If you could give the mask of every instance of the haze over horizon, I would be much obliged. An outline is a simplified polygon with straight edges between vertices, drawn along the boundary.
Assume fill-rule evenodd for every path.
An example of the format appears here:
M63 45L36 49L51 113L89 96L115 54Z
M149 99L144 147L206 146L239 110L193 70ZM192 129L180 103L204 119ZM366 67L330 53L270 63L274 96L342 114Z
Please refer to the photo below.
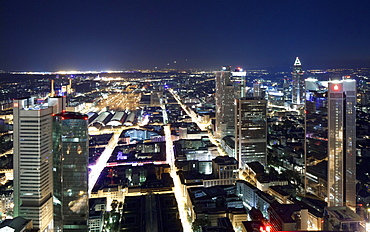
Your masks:
M370 2L365 0L353 2L345 1L294 1L290 0L276 1L271 0L261 1L192 1L115 1L111 0L103 1L51 1L41 0L24 1L0 1L0 13L2 17L0 27L0 70L11 71L108 70L157 69L169 68L182 69L198 68L203 69L217 69L223 65L241 66L246 69L273 67L292 67L295 57L299 56L305 69L322 68L331 68L370 67Z

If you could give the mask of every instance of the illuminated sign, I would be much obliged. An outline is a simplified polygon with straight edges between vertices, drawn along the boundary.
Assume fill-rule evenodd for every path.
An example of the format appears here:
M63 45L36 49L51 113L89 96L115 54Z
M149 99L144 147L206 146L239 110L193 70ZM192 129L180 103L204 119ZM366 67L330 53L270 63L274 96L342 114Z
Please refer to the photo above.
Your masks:
M14 102L13 105L13 107L19 107L19 103L18 102Z
M338 91L339 89L339 87L336 83L333 87L333 90Z
M118 159L116 160L126 160L127 158L127 156L122 154L124 153L121 151L119 151L116 158Z

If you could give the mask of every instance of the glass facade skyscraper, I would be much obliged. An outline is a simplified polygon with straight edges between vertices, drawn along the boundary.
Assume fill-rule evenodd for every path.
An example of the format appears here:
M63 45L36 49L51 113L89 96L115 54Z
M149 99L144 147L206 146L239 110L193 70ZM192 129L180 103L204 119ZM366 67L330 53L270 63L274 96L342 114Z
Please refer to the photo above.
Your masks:
M54 210L55 230L72 231L88 231L88 217L89 215L88 200L88 119L87 115L71 112L65 112L54 115L53 130L54 152L54 163L53 167L54 177Z

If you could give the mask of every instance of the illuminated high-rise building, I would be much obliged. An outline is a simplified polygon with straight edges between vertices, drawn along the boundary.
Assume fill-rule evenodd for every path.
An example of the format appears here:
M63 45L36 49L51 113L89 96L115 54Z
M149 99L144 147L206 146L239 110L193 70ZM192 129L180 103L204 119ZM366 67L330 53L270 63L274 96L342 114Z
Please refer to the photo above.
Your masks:
M62 112L54 116L53 128L54 156L54 162L53 166L54 178L54 209L55 231L88 231L88 219L89 215L88 200L88 137L88 116L82 114L71 112Z
M305 148L305 188L307 192L315 195L327 201L329 206L344 206L354 207L356 204L355 180L356 170L356 157L355 152L356 136L355 115L356 93L356 81L348 79L337 81L321 82L311 79L306 79L305 130L306 131Z
M231 67L223 67L221 71L216 71L216 91L215 95L216 107L216 138L220 139L228 135L234 135L235 131L234 112L234 99L239 99L245 96L245 92L246 82L245 80L246 72L243 72L240 68L234 71L235 72L231 71Z
M267 159L267 101L262 98L253 98L247 98L235 99L235 150L236 158L239 163L239 168L244 168L245 163L257 161L261 163L262 165L266 165Z
M231 122L225 119L233 118L233 110L234 89L231 83L231 67L223 67L221 71L216 71L216 89L215 93L216 111L216 137L220 139L225 136L226 131L233 129L233 120Z
M302 69L301 63L298 57L296 57L296 59L294 63L292 74L292 104L298 106L302 105L304 102L304 83L303 76L304 72Z
M355 109L356 101L356 81L348 79L347 80L337 81L329 81L328 86L328 206L343 206L356 207L356 122L356 113Z
M234 98L236 99L240 99L246 97L246 72L244 72L241 68L237 68L234 72L231 72L232 76L232 84L234 87Z
M21 216L27 219L33 219L33 227L41 231L53 229L53 183L52 172L53 156L52 158L53 142L51 139L52 129L52 114L64 110L65 104L65 98L48 98L48 104L37 105L34 98L23 98L13 100L14 136L14 158L13 162L14 170L14 216Z

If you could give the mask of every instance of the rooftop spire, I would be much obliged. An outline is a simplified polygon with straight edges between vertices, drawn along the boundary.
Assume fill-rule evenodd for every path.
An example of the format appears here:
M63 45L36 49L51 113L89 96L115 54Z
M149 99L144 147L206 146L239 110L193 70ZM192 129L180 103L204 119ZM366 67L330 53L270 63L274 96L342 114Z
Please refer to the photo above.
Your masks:
M301 61L300 63L299 57L296 57L296 59L294 65L295 66L301 66Z

